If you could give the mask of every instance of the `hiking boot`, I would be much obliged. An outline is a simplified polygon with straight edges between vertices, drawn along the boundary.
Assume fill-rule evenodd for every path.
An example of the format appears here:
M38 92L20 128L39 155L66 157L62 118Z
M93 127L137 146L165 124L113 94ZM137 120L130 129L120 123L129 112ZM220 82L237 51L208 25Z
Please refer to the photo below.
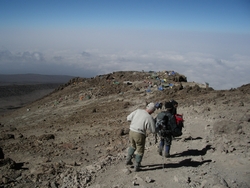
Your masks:
M166 145L165 150L165 157L168 158L170 157L170 148L171 146L170 145Z
M133 162L131 160L127 160L125 164L128 165L133 165Z
M158 152L161 157L162 155L162 151L159 147Z
M166 158L170 158L170 154L166 152L165 155Z
M135 167L134 168L135 172L141 171L140 170L141 162L143 157L144 156L140 155L136 154L135 157Z
M137 167L136 165L134 171L136 172L140 171L140 166L137 165Z

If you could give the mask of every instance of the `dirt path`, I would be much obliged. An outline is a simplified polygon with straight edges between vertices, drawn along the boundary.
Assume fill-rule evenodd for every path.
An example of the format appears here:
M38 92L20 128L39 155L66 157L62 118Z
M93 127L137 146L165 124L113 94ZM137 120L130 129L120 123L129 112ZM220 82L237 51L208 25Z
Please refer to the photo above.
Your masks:
M147 148L142 163L142 167L140 172L133 172L133 166L124 166L125 159L107 168L105 172L98 174L90 187L95 188L95 187L108 188L146 187L150 188L157 187L173 187L177 188L194 187L248 187L250 180L248 177L249 171L244 165L249 165L249 158L241 158L242 156L232 154L228 156L227 154L219 152L213 148L212 124L212 120L203 121L205 119L190 117L185 120L185 128L184 133L180 138L176 138L172 143L171 153L172 157L170 158L164 158L157 153L157 144L154 144L154 138L151 134L147 139ZM248 182L248 185L244 183L239 184L236 182ZM126 156L126 150L122 155ZM234 166L230 166L233 162ZM226 166L228 169L224 170Z

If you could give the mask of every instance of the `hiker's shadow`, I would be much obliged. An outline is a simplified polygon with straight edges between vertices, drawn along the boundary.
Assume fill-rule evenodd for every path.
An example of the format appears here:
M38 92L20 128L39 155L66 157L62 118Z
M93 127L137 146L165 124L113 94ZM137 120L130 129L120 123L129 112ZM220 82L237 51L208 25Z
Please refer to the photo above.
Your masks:
M16 170L28 170L28 168L22 166L24 166L24 163L15 163L14 168Z
M170 156L174 157L189 156L202 156L206 154L208 150L212 149L211 145L207 145L206 147L200 150L196 149L189 149L186 151L184 151L180 153L177 153Z
M164 168L177 168L185 166L190 167L196 167L208 162L210 162L213 160L196 161L192 161L191 158L187 158L189 159L185 159L177 163L157 164L151 165L147 165L147 168L142 168L142 171L155 170L161 169ZM207 145L206 147L200 150L196 149L186 150L188 151L183 151L183 152L171 155L171 157L175 157L192 156L202 156L206 154L208 150L212 149L211 145Z
M177 163L157 164L144 166L146 167L145 169L142 165L141 171L157 170L165 168L177 168L186 166L187 167L197 167L205 163L211 162L213 160L206 160L199 162L201 161L192 161L192 160L190 157L189 159L185 159Z

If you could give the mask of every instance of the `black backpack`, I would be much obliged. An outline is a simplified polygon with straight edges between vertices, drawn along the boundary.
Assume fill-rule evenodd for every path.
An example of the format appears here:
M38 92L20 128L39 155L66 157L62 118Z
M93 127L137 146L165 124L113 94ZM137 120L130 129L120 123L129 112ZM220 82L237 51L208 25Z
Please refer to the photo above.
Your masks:
M159 113L155 119L156 123L156 129L160 137L166 137L167 135L171 135L175 137L181 136L182 134L182 127L177 126L176 121L176 117L169 112L163 111Z

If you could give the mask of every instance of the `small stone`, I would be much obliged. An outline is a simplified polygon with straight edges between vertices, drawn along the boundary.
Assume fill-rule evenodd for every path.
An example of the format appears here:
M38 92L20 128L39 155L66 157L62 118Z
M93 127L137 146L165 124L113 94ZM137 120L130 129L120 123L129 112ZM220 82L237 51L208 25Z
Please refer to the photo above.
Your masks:
M125 173L123 174L129 175L131 172L131 170L130 170L126 168L126 169L121 170Z
M179 182L179 179L175 176L174 175L174 180L175 182Z
M154 181L149 177L147 176L145 181L148 183L150 183Z
M139 185L136 181L132 181L132 185L135 186Z

